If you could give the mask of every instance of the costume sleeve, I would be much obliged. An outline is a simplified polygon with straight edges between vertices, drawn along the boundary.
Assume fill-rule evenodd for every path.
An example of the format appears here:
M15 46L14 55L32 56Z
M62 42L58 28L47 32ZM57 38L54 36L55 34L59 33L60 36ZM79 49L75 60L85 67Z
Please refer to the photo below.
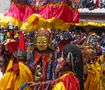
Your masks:
M7 68L6 72L2 78L0 80L0 90L11 90L9 89L13 90L12 85L13 87L16 79L16 77L17 73L12 71L11 72L7 72L11 69L13 62L13 60L10 60L10 61Z
M79 81L75 76L75 75L71 73L67 73L69 74L65 74L64 76L61 77L60 83L59 81L57 84L56 83L53 89L51 90L80 90L80 85Z
M66 90L64 84L61 82L60 82L56 84L55 85L52 90Z
M13 63L13 59L11 59L7 67L6 72L7 73L10 68L12 68Z
M84 90L94 90L95 87L97 90L99 90L100 86L99 82L100 84L100 74L101 68L98 62L97 62L93 64L91 64L92 68L93 69L89 71L91 72L89 72L86 80L84 84Z
M79 80L74 76L76 75L74 75L70 73L71 74L65 75L65 77L63 79L63 83L65 87L66 90L80 90L80 85Z

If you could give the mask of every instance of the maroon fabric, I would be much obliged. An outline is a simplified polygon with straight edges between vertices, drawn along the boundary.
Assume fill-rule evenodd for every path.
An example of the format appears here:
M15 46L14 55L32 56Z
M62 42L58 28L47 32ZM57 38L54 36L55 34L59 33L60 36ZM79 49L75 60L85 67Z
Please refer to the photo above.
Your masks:
M96 0L95 5L96 8L100 7L99 6L99 0Z
M18 50L18 43L16 42L10 42L7 44L7 48L10 52L14 52Z
M63 51L63 49L65 45L70 43L70 41L68 40L63 40L59 42L58 45L61 51Z
M75 23L79 23L79 12L77 8L75 11L74 9L73 18L73 22Z

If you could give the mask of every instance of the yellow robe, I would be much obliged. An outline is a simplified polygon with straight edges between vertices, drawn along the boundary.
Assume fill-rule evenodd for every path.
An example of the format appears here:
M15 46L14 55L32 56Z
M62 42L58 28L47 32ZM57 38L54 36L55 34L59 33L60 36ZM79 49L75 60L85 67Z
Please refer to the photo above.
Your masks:
M88 66L91 67L91 70L88 71L88 75L86 80L84 84L84 90L100 90L100 79L101 71L101 67L99 63L97 62L94 63L89 65L88 63Z
M52 90L66 90L64 84L61 82L60 82L56 84Z
M31 72L28 68L28 67L23 64L22 62L18 62L19 68L19 73L16 71L12 71L8 72L8 70L12 67L13 63L13 60L10 60L10 61L5 74L4 75L0 80L0 90L20 90L21 87L24 83L33 81L33 76ZM27 86L24 90L31 90L31 88Z
M104 56L102 54L99 58L101 65L101 72L102 70L101 75L100 86L100 90L105 90L105 74L103 74L103 70L105 73L105 65Z

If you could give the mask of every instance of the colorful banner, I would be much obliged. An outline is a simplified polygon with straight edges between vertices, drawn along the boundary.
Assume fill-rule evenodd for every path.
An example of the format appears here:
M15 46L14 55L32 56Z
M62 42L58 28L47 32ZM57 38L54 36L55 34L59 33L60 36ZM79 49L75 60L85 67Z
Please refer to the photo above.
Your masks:
M55 27L59 29L59 28L62 29L68 29L71 23L78 23L79 21L79 13L77 8L76 11L71 8L73 7L69 5L72 5L72 1L71 3L70 0L14 0L11 4L9 9L7 13L5 13L5 16L8 16L12 18L12 19L9 20L9 22L13 22L14 25L20 27L20 28L24 26L25 28L26 23L31 26L32 26L35 26L30 29L37 29L35 28L34 28L37 24L38 26L37 28L41 28L43 26L38 24L41 23L39 24L46 23L44 26L47 27L50 23L50 27ZM29 24L32 22L29 22L30 20L31 15L35 17L39 16L38 17L38 19L31 19L33 20L32 24L32 25ZM37 16L34 16L34 14L36 15L37 13ZM61 22L58 22L59 20ZM34 22L35 25L33 25ZM42 23L40 22L43 21ZM57 22L55 22L56 20ZM62 26L63 24L63 28ZM64 26L65 25L67 26Z
M38 14L42 16L43 18L47 19L54 18L58 18L64 21L64 22L68 22L69 23L73 21L73 12L72 8L71 8L64 3L61 3L57 4L48 4L42 7L39 7L38 12Z
M79 23L74 25L79 26L90 26L101 27L105 27L105 23L95 22L81 22Z
M68 0L13 0L13 2L16 2L26 4L31 4L29 5L34 4L36 4L36 2L41 2L38 4L42 5L46 3L53 3L66 2L71 2Z
M35 4L35 1L33 0L16 0L16 2L26 4Z

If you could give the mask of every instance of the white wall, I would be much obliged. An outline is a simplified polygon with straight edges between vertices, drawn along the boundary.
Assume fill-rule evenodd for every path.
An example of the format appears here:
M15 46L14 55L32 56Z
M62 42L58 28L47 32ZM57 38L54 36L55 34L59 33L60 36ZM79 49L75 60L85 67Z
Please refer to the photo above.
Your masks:
M95 10L90 10L86 8L82 9L79 9L79 12L84 13L105 13L105 8L99 9L101 8L93 9Z
M0 0L0 13L8 11L8 9L10 5L10 0Z

